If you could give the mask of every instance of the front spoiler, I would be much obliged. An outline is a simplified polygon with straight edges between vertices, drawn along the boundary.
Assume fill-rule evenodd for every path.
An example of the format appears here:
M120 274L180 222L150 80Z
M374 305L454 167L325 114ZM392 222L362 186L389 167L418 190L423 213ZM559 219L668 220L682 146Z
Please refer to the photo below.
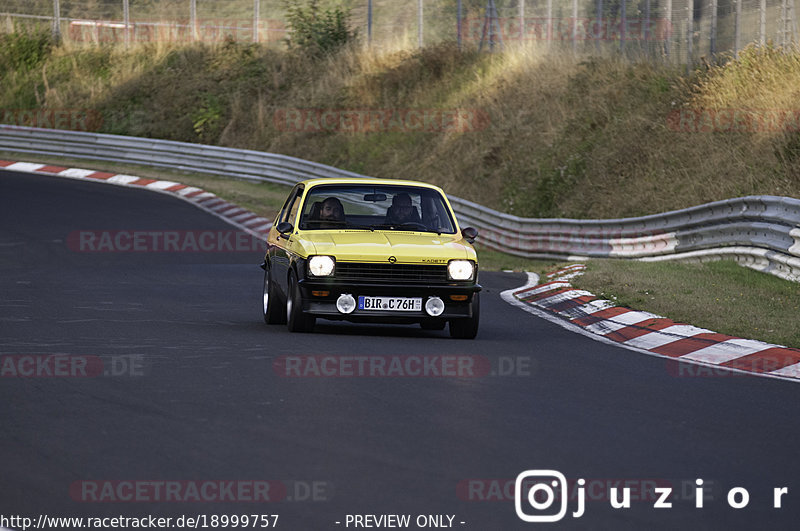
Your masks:
M461 285L424 285L412 284L408 285L386 284L343 284L307 279L299 281L303 304L303 313L326 319L360 322L409 323L428 321L445 321L472 317L472 296L483 289L479 284ZM378 296L418 297L423 298L423 310L416 312L405 312L378 310L356 310L350 314L343 314L336 309L336 299L343 293L349 293L357 299L359 295ZM425 298L438 295L445 303L445 312L440 316L432 317L424 311ZM450 301L450 295L467 295L466 301ZM318 297L312 296L312 291L328 291L329 295Z

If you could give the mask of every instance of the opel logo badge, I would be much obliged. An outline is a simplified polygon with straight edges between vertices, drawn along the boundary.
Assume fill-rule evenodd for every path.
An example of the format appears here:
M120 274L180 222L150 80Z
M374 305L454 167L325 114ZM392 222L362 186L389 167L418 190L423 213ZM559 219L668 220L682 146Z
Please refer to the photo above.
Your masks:
M388 259L389 262L393 264L396 263L397 259L395 256L390 256Z

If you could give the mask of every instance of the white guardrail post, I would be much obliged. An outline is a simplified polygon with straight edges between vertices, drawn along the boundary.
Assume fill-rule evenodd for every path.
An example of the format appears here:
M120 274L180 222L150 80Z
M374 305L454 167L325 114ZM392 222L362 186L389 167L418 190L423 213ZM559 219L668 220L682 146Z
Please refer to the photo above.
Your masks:
M795 281L800 281L800 199L772 196L750 196L710 203L685 209L635 218L602 220L548 219L519 218L457 197L449 197L462 226L474 226L480 230L479 242L487 247L519 256L532 258L565 259L588 257L610 257L631 258L651 261L675 259L696 261L733 259L743 265ZM120 162L241 179L291 185L301 180L320 177L367 177L355 173L285 155L171 141L103 134L0 125L0 151Z

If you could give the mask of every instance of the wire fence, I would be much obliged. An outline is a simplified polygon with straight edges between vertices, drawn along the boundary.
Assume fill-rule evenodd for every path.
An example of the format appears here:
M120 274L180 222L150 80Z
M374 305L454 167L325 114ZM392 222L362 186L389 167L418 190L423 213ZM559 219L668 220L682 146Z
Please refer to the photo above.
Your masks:
M320 0L323 8L338 6L350 10L352 26L365 44L378 47L387 45L413 47L448 42L489 51L522 45L578 54L612 54L690 65L737 53L751 43L793 47L798 38L795 0L372 0ZM48 24L59 38L88 44L159 42L219 42L226 39L281 45L289 37L283 0L54 0L1 0L0 17L6 30L25 23Z

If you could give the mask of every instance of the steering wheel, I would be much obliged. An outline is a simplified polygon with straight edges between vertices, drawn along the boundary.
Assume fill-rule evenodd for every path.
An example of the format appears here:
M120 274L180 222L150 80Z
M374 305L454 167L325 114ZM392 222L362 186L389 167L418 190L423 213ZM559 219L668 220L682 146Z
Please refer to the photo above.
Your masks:
M394 226L399 227L412 226L410 227L418 228L422 229L424 231L428 231L429 227L426 225L420 222L412 221L408 221L400 223L394 224L393 223Z

